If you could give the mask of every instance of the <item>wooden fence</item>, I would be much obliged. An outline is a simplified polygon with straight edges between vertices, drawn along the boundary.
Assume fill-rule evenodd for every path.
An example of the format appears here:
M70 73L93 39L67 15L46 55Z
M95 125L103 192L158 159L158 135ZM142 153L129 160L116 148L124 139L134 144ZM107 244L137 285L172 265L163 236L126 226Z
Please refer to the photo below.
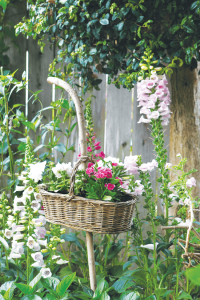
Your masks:
M97 134L97 140L101 142L102 150L109 156L118 157L123 160L126 155L142 155L143 162L151 161L155 157L152 142L150 138L150 129L148 124L137 124L140 117L140 110L137 106L137 90L136 88L130 92L122 87L118 89L113 85L108 85L106 81L106 75L98 74L98 77L102 79L99 92L94 90L92 94L96 97L92 103L93 118L95 124L94 129ZM28 78L29 82L28 87L31 91L44 90L39 95L44 107L50 105L52 98L59 99L61 93L57 89L54 96L52 92L52 86L47 83L48 71L49 65L52 61L55 55L54 51L50 50L48 45L44 50L44 54L41 53L36 41L31 38L27 40L20 35L19 40L21 51L21 55L15 48L11 47L8 54L11 60L9 68L13 71L18 69L17 75L19 79L23 71L27 70ZM13 8L12 15L8 16L9 20L16 24L19 22L26 13L26 3L21 1L19 7ZM66 161L77 161L78 148L77 127L70 138L69 145L75 143L75 152L71 153L66 157ZM33 104L30 102L28 106L28 117L30 121L41 107L37 103ZM47 110L44 116L43 123L50 122L51 116ZM142 218L146 214L143 208L142 198L139 203L139 208ZM169 142L169 125L166 129L166 148ZM156 175L155 170L152 174L152 182L155 190L156 186L155 181ZM163 211L163 207L158 202L158 212ZM25 103L26 99L25 94L20 101ZM65 142L64 138L61 142ZM61 127L64 129L65 125ZM33 137L35 142L35 137Z

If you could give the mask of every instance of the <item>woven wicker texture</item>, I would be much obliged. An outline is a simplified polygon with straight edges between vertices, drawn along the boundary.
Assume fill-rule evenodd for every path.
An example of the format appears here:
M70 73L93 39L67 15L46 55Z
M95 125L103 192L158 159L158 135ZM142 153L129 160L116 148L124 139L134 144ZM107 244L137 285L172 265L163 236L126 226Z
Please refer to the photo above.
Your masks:
M51 193L45 190L40 190L43 200L43 204L46 218L49 222L62 225L76 229L92 232L101 233L117 233L124 232L130 230L133 213L135 205L137 198L126 202L108 202L97 200L88 199L76 196L69 201L69 195L60 194L56 193Z

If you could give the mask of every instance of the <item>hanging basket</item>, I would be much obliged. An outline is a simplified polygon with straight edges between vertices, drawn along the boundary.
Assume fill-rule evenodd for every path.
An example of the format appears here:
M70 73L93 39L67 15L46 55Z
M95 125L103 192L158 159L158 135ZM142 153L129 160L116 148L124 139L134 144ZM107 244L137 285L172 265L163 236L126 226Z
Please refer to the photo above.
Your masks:
M85 198L74 195L75 174L80 164L89 160L89 157L81 157L73 169L70 184L69 194L52 193L44 189L40 189L46 218L48 222L61 225L75 229L99 233L119 233L131 230L130 229L137 197L131 195L132 200L124 202L110 202ZM130 200L130 193L126 195Z

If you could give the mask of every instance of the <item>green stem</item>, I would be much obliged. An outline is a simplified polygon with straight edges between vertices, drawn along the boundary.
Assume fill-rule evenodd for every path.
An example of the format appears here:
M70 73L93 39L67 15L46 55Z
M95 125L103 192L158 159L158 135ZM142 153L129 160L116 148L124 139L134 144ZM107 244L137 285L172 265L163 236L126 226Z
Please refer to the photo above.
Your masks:
M27 285L29 282L29 262L30 264L29 257L29 249L27 246Z

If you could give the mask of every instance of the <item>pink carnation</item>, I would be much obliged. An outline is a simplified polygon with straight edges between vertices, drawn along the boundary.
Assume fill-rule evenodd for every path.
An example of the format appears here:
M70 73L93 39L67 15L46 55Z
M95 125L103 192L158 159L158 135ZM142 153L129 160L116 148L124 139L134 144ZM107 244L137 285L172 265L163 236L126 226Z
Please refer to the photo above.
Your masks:
M94 164L95 163L89 162L88 164L88 168L92 167Z
M87 151L90 152L92 152L92 148L91 147L87 147Z
M95 147L100 145L100 140L98 143L97 141L94 145Z
M106 186L108 190L113 190L115 187L115 185L110 183L106 184L105 183L105 188Z
M115 178L118 179L121 186L122 184L123 186L123 182L121 178L117 177Z
M116 163L112 163L112 166L117 166L119 164Z
M93 172L94 174L94 168L92 167L90 167L86 169L86 174L91 175Z

